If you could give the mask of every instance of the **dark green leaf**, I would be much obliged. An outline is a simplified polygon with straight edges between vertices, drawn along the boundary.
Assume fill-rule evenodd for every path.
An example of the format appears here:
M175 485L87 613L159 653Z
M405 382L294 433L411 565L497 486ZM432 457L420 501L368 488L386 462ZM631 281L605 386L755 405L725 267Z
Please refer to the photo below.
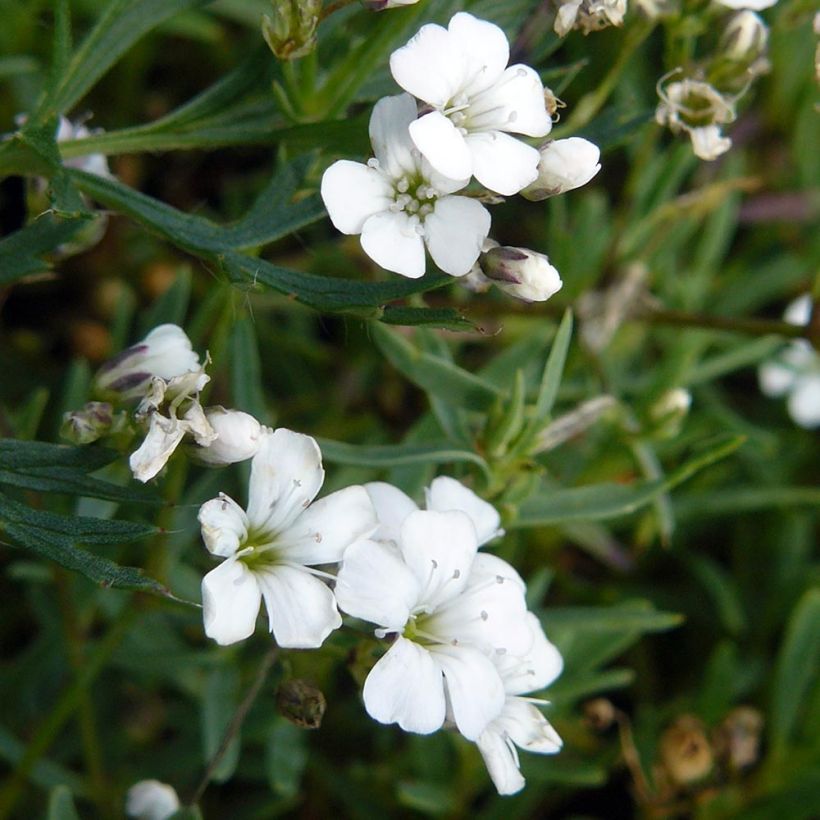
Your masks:
M51 792L48 803L47 820L80 820L73 802L71 791L64 785L57 785Z
M86 223L84 219L60 219L50 214L45 214L25 227L0 241L0 286L8 285L26 276L44 272L51 267L43 258L61 245L73 239Z

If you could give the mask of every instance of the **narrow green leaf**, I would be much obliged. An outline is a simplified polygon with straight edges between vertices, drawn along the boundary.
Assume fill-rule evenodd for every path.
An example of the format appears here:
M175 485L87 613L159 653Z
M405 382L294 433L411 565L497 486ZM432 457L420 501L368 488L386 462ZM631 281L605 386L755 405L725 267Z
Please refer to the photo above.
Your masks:
M475 323L457 310L452 308L393 307L388 305L385 309L381 319L384 323L406 326L427 326L454 331L471 331L482 330Z
M22 471L33 468L46 467L44 468L59 467L72 468L85 472L93 471L114 461L119 455L113 450L95 447L77 447L34 441L21 441L14 439L0 439L0 468L7 470Z
M587 674L570 678L561 678L555 683L551 685L548 691L550 702L562 706L569 705L593 695L624 688L631 685L635 679L635 673L632 669L616 668L600 672Z
M531 426L533 431L544 424L552 410L561 380L572 334L573 320L571 310L567 308L551 347L550 352L543 374Z
M614 633L648 632L663 631L680 625L683 621L683 616L675 613L661 612L645 602L631 601L618 606L598 607L555 607L544 611L542 618L548 633L559 630L570 634L574 631L582 631Z
M0 286L6 286L27 276L47 271L51 266L45 259L46 255L55 251L59 246L72 240L86 223L84 219L60 219L50 214L44 214L33 222L0 241Z
M723 515L734 515L738 513L771 509L782 509L796 507L820 508L820 487L810 486L789 486L759 487L750 487L722 488L684 495L674 501L675 516L678 520Z
M64 73L70 58L72 47L72 41L70 9L68 0L54 0L54 38L52 54L52 62L50 72L50 82L52 86L56 87Z
M58 785L50 793L47 812L47 820L80 820L79 816L75 808L71 792L67 786L63 785Z
M236 321L231 332L230 346L232 363L231 372L232 397L236 408L251 414L263 423L270 424L272 416L264 396L260 356L254 327L250 319L243 317Z
M220 747L226 730L231 721L239 701L240 679L237 667L224 665L210 672L206 680L202 700L202 713L203 761L207 764L214 756ZM239 760L240 746L240 737L238 732L233 738L213 775L216 782L223 782L229 779L235 771Z

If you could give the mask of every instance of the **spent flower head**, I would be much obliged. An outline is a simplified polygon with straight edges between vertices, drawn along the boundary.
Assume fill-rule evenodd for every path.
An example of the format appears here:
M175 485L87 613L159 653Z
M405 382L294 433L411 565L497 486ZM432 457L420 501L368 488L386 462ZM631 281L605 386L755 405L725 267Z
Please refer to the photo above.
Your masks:
M627 0L565 0L559 5L554 25L554 30L559 36L564 37L573 29L579 29L586 35L610 26L621 26L627 10Z

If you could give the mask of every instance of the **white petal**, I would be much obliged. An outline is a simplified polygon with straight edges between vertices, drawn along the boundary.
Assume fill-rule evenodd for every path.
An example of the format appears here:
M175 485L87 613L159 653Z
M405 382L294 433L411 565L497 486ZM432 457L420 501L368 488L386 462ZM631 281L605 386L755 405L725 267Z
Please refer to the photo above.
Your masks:
M543 85L537 73L530 67L521 64L508 67L502 77L492 86L471 101L468 113L467 128L471 130L498 130L522 134L534 137L543 137L551 131L552 121L546 109Z
M277 542L277 549L285 561L305 565L314 565L340 562L346 548L358 539L369 536L378 525L374 508L367 492L363 486L354 485L335 492L315 502L301 514L290 528L282 533Z
M491 221L490 213L477 200L458 196L448 196L437 200L433 212L426 217L424 226L426 243L432 257L438 267L444 272L454 276L462 276L468 274L479 257L483 243L489 232Z
M699 158L708 161L713 161L731 148L732 143L730 138L724 137L719 125L708 125L689 129L688 128L694 154Z
M333 225L341 232L347 234L359 234L368 218L375 214L388 209L392 201L393 189L387 177L378 170L357 162L346 160L339 160L331 165L323 174L321 185L321 195Z
M196 444L201 447L206 448L216 440L218 435L209 422L201 405L198 401L191 401L183 416L183 420L187 425L187 431L194 437Z
M554 25L554 30L559 36L564 37L573 27L580 9L582 0L564 0L558 9Z
M203 579L201 587L203 603L204 626L206 635L221 645L228 645L242 640L250 636L254 631L261 600L261 592L254 574L240 561L230 558L209 572Z
M796 382L797 374L794 369L780 362L775 360L761 364L758 370L758 377L761 391L766 395L772 397L779 397L790 391Z
M539 620L533 613L527 613L526 618L533 641L531 648L524 656L516 656L510 653L495 655L493 659L504 681L505 693L513 695L519 695L541 690L554 681L563 671L563 660L559 651L547 638Z
M252 528L268 535L274 535L286 530L309 505L319 491L324 479L320 450L314 438L283 428L262 436L259 451L252 461L249 489L248 519Z
M333 593L325 583L305 570L288 566L276 565L267 570L257 572L256 576L264 598L269 620L269 627L278 645L284 648L318 648L331 632L341 626L341 620Z
M247 538L248 519L243 509L232 499L223 493L217 498L212 499L201 506L198 516L203 540L207 548L212 554L224 557L229 557L237 551Z
M413 221L404 213L394 213L387 211L372 216L365 222L361 237L361 245L367 255L383 268L400 274L409 278L419 278L424 275L425 268L424 244L421 236L414 228L418 223Z
M492 662L481 652L469 646L430 646L430 651L443 670L449 703L455 723L462 735L470 740L476 740L492 720L500 714L505 702L505 695L502 681Z
M167 418L156 412L151 415L148 432L140 447L129 457L129 465L135 478L142 482L146 482L157 475L164 466L177 447L188 430L188 423L175 418Z
M180 807L178 795L173 787L154 779L140 781L134 785L127 791L125 811L128 816L138 818L138 820L166 820L174 814Z
M432 111L409 124L409 134L416 147L437 172L453 180L469 180L473 172L473 162L471 153L464 137L447 117L437 111Z
M500 516L496 509L458 481L450 477L442 476L435 479L426 490L426 509L440 511L459 510L467 514L475 526L479 547L504 533L500 528Z
M464 82L465 59L459 48L454 48L450 34L447 30L436 24L427 24L404 46L393 52L390 58L390 70L397 84L414 96L437 107L443 107L461 88Z
M369 482L365 487L374 506L378 520L379 526L372 536L373 540L380 541L387 540L398 544L401 525L406 517L412 512L418 510L418 507L412 499L398 488L385 482Z
M496 729L494 721L481 735L476 742L493 783L500 795L511 795L520 791L525 785L525 781L518 768L517 756L509 744L503 732Z
M495 24L479 19L468 13L460 12L453 16L448 25L452 44L461 51L464 65L463 71L465 80L462 90L469 96L478 94L498 81L507 65L509 58L509 45L503 30Z
M806 293L790 303L783 314L783 319L787 322L794 325L803 326L808 324L811 318L812 308L812 299L810 294Z
M426 649L402 637L398 637L386 654L379 660L369 674L364 684L363 697L367 712L374 719L385 724L396 723L406 731L422 734L431 734L442 726L446 711L443 680L441 669Z
M539 152L522 141L500 131L479 133L471 133L465 138L472 154L473 162L473 173L477 180L489 189L503 195L515 194L537 178Z
M262 431L259 421L249 414L241 411L226 409L220 406L208 407L204 413L217 438L207 446L194 449L192 454L197 460L213 466L222 466L246 460L254 456L259 449Z
M405 174L414 174L418 169L418 163L412 152L414 147L408 131L410 124L416 120L417 114L416 102L411 95L406 93L382 98L375 104L370 120L369 133L375 156L383 169L390 177L397 180Z
M424 604L430 612L443 603L457 597L464 588L477 550L475 528L467 515L461 512L416 511L407 516L401 527L400 549L405 562L417 580L420 590L419 602Z
M199 368L199 357L192 349L192 344L182 328L173 324L163 324L150 331L139 345L147 345L147 351L142 365L147 368L151 375L168 380Z
M502 714L493 724L500 729L522 750L542 754L555 754L562 748L561 738L537 708L525 699L510 696L506 701Z
M799 378L788 400L788 406L789 414L796 423L804 428L811 429L820 426L820 374L807 374Z
M408 621L412 609L418 601L419 584L404 563L398 551L393 545L363 540L352 544L347 550L337 575L335 593L339 606L344 612L393 631L400 632Z

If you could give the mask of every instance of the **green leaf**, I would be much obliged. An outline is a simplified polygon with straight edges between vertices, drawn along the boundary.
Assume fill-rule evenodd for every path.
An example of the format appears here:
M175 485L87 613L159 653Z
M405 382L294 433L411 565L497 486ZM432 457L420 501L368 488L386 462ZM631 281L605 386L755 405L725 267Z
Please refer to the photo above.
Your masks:
M540 492L526 500L520 507L518 517L509 524L509 528L520 528L553 525L567 521L580 520L599 520L615 518L630 514L649 504L662 493L668 492L701 470L733 453L746 439L741 436L733 436L700 455L693 458L663 479L659 480L638 482L632 485L605 483L576 488L565 489L555 488Z
M475 323L456 309L449 308L394 307L387 306L380 320L385 323L406 326L429 326L452 331L472 331L481 330Z
M220 747L226 730L231 722L239 701L240 689L240 681L238 669L234 666L221 666L210 672L206 680L202 700L202 713L203 760L206 765L215 755ZM231 741L213 775L215 782L223 782L229 779L235 771L239 760L240 746L240 735L238 731Z
M67 786L63 785L58 785L50 793L47 812L47 820L80 820L79 816L75 808L71 792Z
M549 356L543 374L532 422L534 428L541 426L547 419L552 410L555 401L562 376L572 334L573 320L571 309L566 309L557 333L551 347Z
M544 611L542 618L548 634L560 630L568 634L578 631L587 631L597 633L621 633L662 631L681 625L684 617L678 614L658 611L650 604L644 601L628 601L618 606L586 607L554 607Z
M445 359L418 349L406 339L380 325L371 324L372 339L386 357L404 376L424 390L435 395L445 402L475 410L487 411L503 393L500 389Z
M621 668L615 668L601 672L584 674L560 679L549 687L548 694L551 703L555 703L561 706L569 705L593 695L624 688L630 686L634 681L636 676L634 670Z
M272 416L265 399L262 383L261 363L257 341L253 325L250 319L243 317L236 321L231 332L230 343L231 367L230 375L232 388L231 393L235 408L249 413L265 424L271 424Z
M58 84L65 71L70 58L72 47L72 41L70 9L68 0L54 0L54 38L49 82L54 88Z
M786 486L760 487L742 487L716 488L707 492L690 493L677 498L674 503L675 516L678 520L723 515L734 515L741 512L798 507L820 508L820 487L810 486Z
M293 798L299 794L301 782L308 762L308 753L306 731L283 719L278 719L270 733L266 748L266 758L265 765L268 783L273 791L285 798Z
M50 214L44 214L33 222L0 241L0 286L6 286L27 276L44 272L50 268L50 264L44 260L45 256L73 239L86 223L85 219L60 219Z

